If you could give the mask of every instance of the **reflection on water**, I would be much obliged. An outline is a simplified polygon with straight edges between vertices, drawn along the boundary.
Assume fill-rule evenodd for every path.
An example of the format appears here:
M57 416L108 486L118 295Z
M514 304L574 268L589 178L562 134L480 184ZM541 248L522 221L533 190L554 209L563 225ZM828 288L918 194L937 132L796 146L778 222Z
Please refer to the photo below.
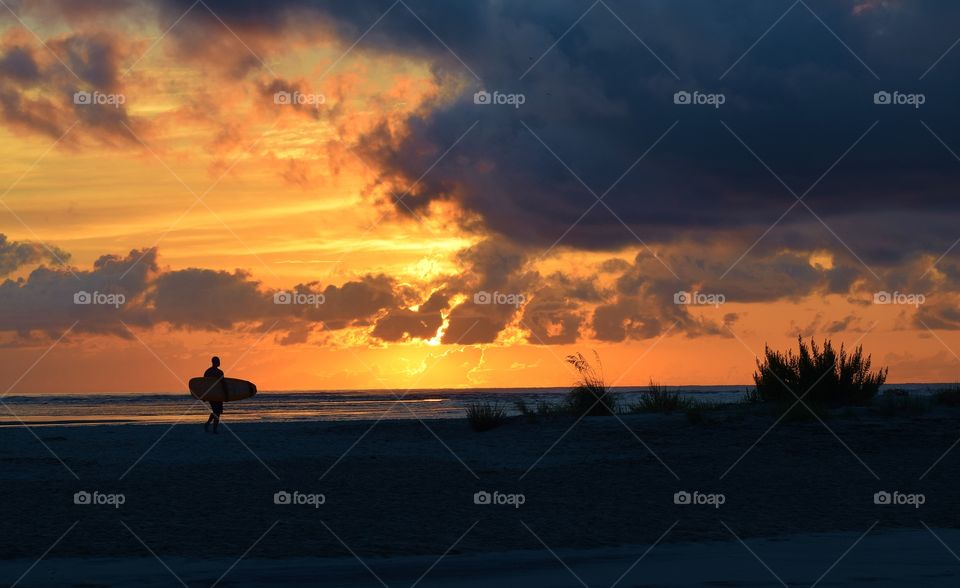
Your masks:
M518 414L515 404L521 400L532 408L540 402L552 405L562 402L568 389L554 388L515 389L387 391L271 392L261 392L251 399L226 404L224 418L232 422L277 421L410 419L463 418L466 407L477 401L500 402L510 414ZM186 394L110 394L78 395L45 395L11 396L3 399L9 410L0 417L0 427L19 426L23 423L33 426L57 424L82 425L117 423L133 423L150 424L204 422L207 405ZM723 403L735 402L743 398L746 386L689 386L677 388L683 395L710 402ZM636 401L644 388L620 388L616 390L626 404ZM922 393L938 386L933 384L895 386Z

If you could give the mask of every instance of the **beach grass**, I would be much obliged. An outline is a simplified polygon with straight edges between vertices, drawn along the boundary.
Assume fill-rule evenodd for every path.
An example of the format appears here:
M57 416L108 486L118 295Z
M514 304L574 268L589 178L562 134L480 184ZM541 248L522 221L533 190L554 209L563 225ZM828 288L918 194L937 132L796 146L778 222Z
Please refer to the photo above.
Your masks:
M647 390L643 392L639 400L629 407L629 412L638 413L666 413L698 408L698 403L682 396L677 391L670 391L660 384L651 379Z
M572 390L568 393L567 404L569 411L578 416L611 416L617 414L617 403L618 397L612 393L605 381L602 366L598 354L594 351L595 366L591 363L580 353L567 356L566 361L573 366L577 373L577 381Z
M912 395L901 389L893 389L887 391L884 395L879 398L876 404L876 410L878 414L889 417L900 416L915 416L926 412L932 408L932 403L927 399Z
M479 401L471 404L467 407L466 412L467 420L474 431L479 432L485 432L496 428L502 425L507 419L505 407L501 403L488 401L480 402Z
M542 400L538 400L532 407L523 399L515 401L514 408L523 416L529 420L534 421L541 417L547 417L568 416L574 414L567 402L556 404L548 403Z
M938 404L945 406L949 406L953 407L960 406L960 384L956 384L952 386L938 390L934 394L934 401Z
M778 352L767 347L763 358L757 360L757 370L754 374L755 387L745 389L740 401L731 403L714 403L688 397L651 379L646 390L639 390L639 399L629 404L606 383L599 355L595 351L593 362L580 353L567 356L566 361L576 369L577 380L562 402L552 404L539 399L533 407L524 400L515 401L514 407L528 422L537 422L539 418L684 413L689 424L705 424L731 418L742 418L747 413L768 412L786 423L805 423L829 419L839 409L846 410L845 416L853 416L852 407L862 407L880 416L912 416L928 411L936 404L960 407L960 384L939 391L930 400L900 392L888 393L878 400L876 396L887 375L887 368L871 370L871 356L864 355L861 346L849 353L842 344L837 351L828 338L821 346L812 340L808 343L799 337L799 351ZM488 430L500 425L507 418L503 407L476 404L469 407L467 416L475 430Z

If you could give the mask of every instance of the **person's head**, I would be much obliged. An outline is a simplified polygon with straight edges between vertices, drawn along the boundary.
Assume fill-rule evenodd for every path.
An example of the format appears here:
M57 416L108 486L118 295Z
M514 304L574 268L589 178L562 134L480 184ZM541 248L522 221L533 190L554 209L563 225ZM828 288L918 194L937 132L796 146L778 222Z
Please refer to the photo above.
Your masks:
M213 367L219 367L220 365L220 358L216 356L215 356L211 358L211 362Z

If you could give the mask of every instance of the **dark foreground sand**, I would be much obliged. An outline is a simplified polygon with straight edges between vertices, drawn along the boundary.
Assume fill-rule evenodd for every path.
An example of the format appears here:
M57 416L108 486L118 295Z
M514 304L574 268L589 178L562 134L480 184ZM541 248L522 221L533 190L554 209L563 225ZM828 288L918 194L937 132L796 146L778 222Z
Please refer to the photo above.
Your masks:
M691 424L683 414L596 418L544 420L533 424L519 418L494 431L474 434L464 421L315 423L238 424L218 436L206 435L199 424L34 428L56 457L25 428L0 429L0 543L0 583L27 586L181 585L210 585L227 572L218 585L380 585L411 585L426 572L420 586L564 586L613 584L653 543L661 542L618 583L623 586L781 585L812 584L828 570L820 585L957 585L960 580L960 536L960 501L956 500L960 447L934 464L960 437L960 410L939 409L917 417L881 417L865 410L826 420L836 437L818 422L780 423L761 439L776 418L764 409L737 409L708 414L708 423ZM922 494L922 506L874 504L877 491ZM674 504L674 492L723 494L722 506ZM475 492L523 494L523 505L474 504ZM73 503L77 491L124 495L120 506ZM274 504L277 491L324 496L324 505ZM29 567L55 543L39 564Z

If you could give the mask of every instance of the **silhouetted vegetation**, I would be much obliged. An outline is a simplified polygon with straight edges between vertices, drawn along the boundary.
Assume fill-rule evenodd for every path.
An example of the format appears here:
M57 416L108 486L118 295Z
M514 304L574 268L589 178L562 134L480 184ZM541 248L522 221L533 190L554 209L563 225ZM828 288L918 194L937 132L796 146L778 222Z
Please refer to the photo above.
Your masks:
M764 401L763 400L757 388L755 387L753 388L749 388L744 391L744 395L740 403L747 404L756 404Z
M953 385L953 386L939 390L934 393L934 398L936 403L941 405L953 407L960 406L960 385Z
M829 407L869 404L886 378L887 371L884 367L871 373L871 357L863 355L861 345L849 354L842 344L838 352L828 338L820 348L812 338L808 346L802 337L798 337L799 350L796 355L792 350L784 354L766 347L763 360L757 360L757 371L754 375L756 393L763 401L791 405L801 396L806 404ZM808 412L798 404L797 409Z
M569 410L578 416L584 415L591 416L610 416L616 414L617 398L609 389L604 380L602 366L598 354L594 353L596 368L580 353L567 356L566 361L575 367L578 377L575 387L568 393L567 402Z
M566 401L558 404L549 403L539 399L532 408L526 401L522 400L515 401L514 406L517 411L529 420L535 420L539 417L544 417L565 416L573 413Z
M664 413L690 409L694 407L697 403L680 395L678 391L669 391L660 384L651 380L647 390L642 392L639 400L630 406L630 412Z
M467 418L474 431L481 432L487 431L498 427L506 421L506 410L500 403L486 402L474 402L467 407L466 412Z
M889 389L883 394L877 403L877 412L884 416L914 416L927 411L930 407L930 400L911 395L906 390L900 389Z

